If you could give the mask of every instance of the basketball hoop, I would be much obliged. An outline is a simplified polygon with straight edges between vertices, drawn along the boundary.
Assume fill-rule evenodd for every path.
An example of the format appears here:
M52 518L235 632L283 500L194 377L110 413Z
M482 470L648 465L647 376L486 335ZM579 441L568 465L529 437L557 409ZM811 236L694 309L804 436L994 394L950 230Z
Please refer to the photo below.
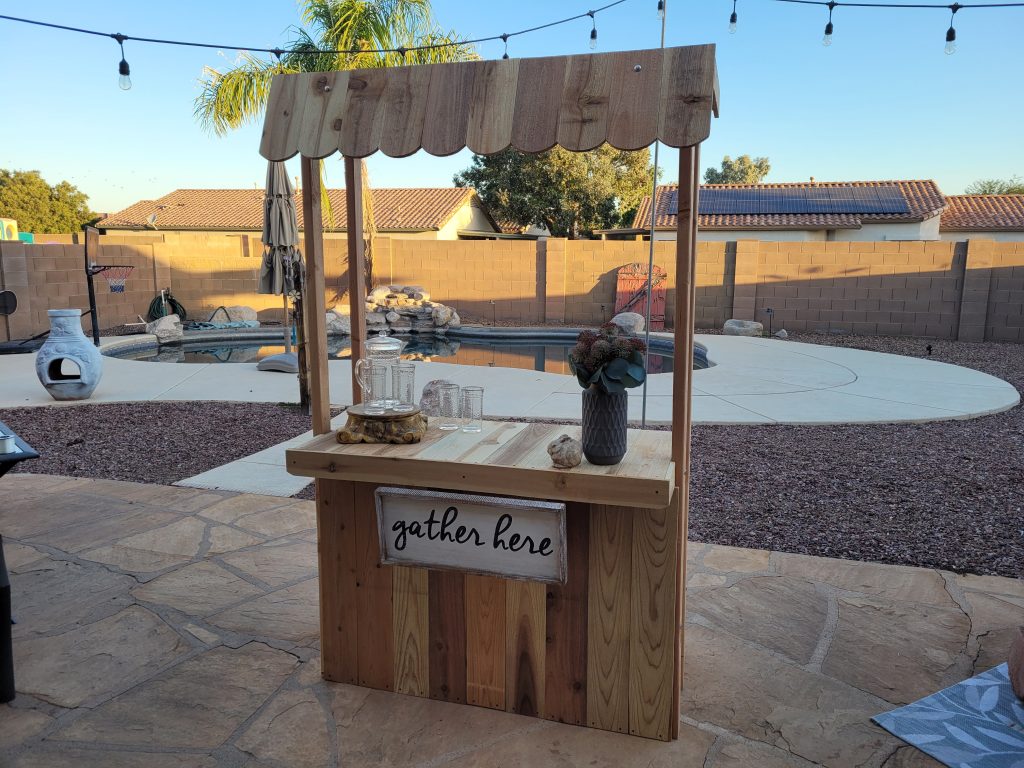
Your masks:
M117 293L121 294L125 292L125 284L127 279L134 269L134 266L128 265L93 265L88 269L91 275L101 275L107 282L111 293Z

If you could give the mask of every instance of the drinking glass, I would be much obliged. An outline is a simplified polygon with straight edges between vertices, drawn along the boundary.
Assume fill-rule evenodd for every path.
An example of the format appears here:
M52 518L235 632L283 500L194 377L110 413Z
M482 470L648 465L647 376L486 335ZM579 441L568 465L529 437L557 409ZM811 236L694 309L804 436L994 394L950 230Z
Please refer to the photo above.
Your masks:
M410 362L401 362L393 367L393 386L392 390L395 401L394 412L407 413L415 410L415 365Z
M461 389L461 403L462 431L473 433L482 431L483 401L484 387L476 386L466 386Z
M379 415L385 413L387 409L387 381L388 367L377 364L371 364L369 372L370 392L370 398L365 402L367 414Z
M460 425L459 420L460 413L459 406L459 386L455 384L443 384L438 387L439 407L439 429L446 431L453 431L459 429Z

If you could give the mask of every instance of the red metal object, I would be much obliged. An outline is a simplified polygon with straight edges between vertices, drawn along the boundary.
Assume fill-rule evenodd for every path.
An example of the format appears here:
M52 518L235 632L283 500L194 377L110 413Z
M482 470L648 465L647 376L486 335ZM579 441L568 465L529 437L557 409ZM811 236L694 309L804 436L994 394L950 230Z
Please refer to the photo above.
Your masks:
M647 265L643 263L633 263L619 268L617 275L617 283L615 312L635 312L646 316L647 306L646 295L647 273ZM665 324L667 282L665 270L655 264L653 272L651 298L650 329L654 331L664 330Z

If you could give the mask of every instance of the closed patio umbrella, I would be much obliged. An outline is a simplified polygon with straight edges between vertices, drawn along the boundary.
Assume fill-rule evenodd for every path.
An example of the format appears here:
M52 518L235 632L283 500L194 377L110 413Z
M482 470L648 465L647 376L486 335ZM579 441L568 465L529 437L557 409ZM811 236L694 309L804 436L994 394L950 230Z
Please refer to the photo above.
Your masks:
M258 293L283 295L285 306L285 348L290 352L290 334L288 325L288 294L296 292L300 284L301 254L298 248L299 238L296 212L294 202L294 191L283 162L269 162L268 166L264 210L264 222L262 240L265 247L259 278Z

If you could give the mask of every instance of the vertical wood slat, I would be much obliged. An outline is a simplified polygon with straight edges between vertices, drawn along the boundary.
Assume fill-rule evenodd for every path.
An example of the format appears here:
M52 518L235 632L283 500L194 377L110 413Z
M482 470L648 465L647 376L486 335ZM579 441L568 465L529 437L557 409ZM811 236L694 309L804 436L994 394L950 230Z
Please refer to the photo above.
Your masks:
M420 147L429 89L430 68L422 66L405 66L388 69L388 82L383 96L380 147L383 153L392 157L404 157L415 153Z
M506 618L507 626L506 655L507 660L506 677L506 710L524 715L535 716L544 711L545 665L546 588L542 583L510 580L506 584Z
M322 73L316 79L305 81L308 89L304 104L304 111L301 117L301 132L298 137L298 149L302 155L312 158L322 158L330 155L338 150L340 131L345 110L345 103L349 73L344 71Z
M316 491L322 671L324 678L334 682L356 683L358 679L357 667L356 546L354 507L354 488L352 482L317 479L315 483Z
M330 409L327 358L324 257L319 162L302 156L301 166L304 230L305 282L303 288L306 359L312 415L312 429L315 436L330 432Z
M677 628L676 623L677 600L676 592L679 510L679 493L673 503L664 509L632 509L632 530L629 729L631 734L664 740L671 739L674 698L679 696L675 677Z
M610 114L607 133L607 141L618 149L635 150L649 146L658 136L660 109L655 106L659 103L662 86L663 51L659 50L649 50L616 55L610 77L609 108Z
M504 710L506 698L506 610L505 581L495 577L467 574L465 578L466 643L466 694L468 703L490 708Z
M383 115L382 100L389 74L383 69L368 69L350 73L347 82L347 94L344 107L345 116L341 125L340 144L346 157L364 158L376 151L380 142Z
M354 483L354 502L357 549L356 553L357 573L356 610L359 617L357 627L359 685L389 691L394 690L394 651L392 594L393 590L391 569L380 564L379 536L374 503L374 484Z
M709 136L717 82L714 45L679 48L672 48L665 51L661 89L659 96L661 117L658 135L662 141L670 146L685 147L696 145Z
M547 585L545 687L543 717L581 726L587 722L587 666L588 628L587 624L589 559L589 506L582 503L568 503L566 511L567 582L563 585Z
M559 114L565 78L566 60L560 56L520 60L512 133L512 141L518 150L529 153L548 150L557 143Z
M466 633L465 574L455 572L430 570L428 578L429 584L428 613L429 653L429 698L458 703L466 703Z
M430 81L422 139L422 148L430 154L444 157L459 151L465 147L471 96L475 77L484 62L463 62L465 63L435 65L431 67Z
M428 570L420 568L392 567L394 654L394 679L396 692L418 696L427 696L429 691L428 630L429 615L428 592Z
M587 706L588 726L625 733L629 731L629 696L631 601L632 511L618 507L595 505L591 507L588 600L588 667Z
M261 139L260 154L268 159L284 160L293 156L297 148L301 120L296 118L303 113L305 96L308 92L305 78L299 74L275 76L268 98L265 121Z
M572 57L569 61L559 114L558 135L558 145L580 151L594 149L606 140L609 115L609 77L611 58L607 56L589 56L585 57Z
M364 289L365 249L363 218L363 177L361 161L348 156L344 158L346 184L347 248L350 315L350 337L352 368L352 403L359 404L362 400L362 394L356 377L355 362L364 357L364 348L366 337ZM327 352L325 341L321 356L326 361ZM319 318L324 321L325 311L320 311ZM319 177L317 183L319 189Z
M511 142L516 89L519 66L518 60L483 61L473 81L466 137L466 146L477 154L494 154L508 147Z

